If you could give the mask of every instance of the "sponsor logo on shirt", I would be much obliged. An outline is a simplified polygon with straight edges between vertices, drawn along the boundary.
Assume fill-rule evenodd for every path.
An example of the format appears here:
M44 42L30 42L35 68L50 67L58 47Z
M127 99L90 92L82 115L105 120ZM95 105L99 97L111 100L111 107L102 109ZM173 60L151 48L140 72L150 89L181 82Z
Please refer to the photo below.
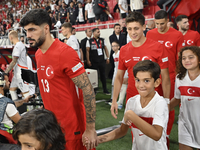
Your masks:
M143 134L139 134L139 136L145 135Z
M41 66L41 70L44 70L45 68L45 66Z
M72 71L75 72L84 66L79 62L77 65L72 68Z
M188 97L188 101L195 100L193 99L189 99Z
M164 57L166 58L162 58L162 62L167 62L168 61L168 57Z
M125 60L125 63L127 63L132 60L130 58L129 60Z
M166 42L165 43L165 47L171 48L173 46L172 42L168 41Z
M135 61L139 61L140 59L140 57L133 57L134 62Z
M52 66L50 65L48 65L46 69L46 73L47 79L52 79L54 76L54 70Z
M158 40L159 43L163 44L164 42L165 41Z

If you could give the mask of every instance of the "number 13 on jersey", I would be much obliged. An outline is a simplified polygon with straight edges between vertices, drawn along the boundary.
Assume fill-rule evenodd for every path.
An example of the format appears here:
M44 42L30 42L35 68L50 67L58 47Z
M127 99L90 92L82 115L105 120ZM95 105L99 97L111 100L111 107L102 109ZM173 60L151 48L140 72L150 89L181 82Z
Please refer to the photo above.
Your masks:
M50 89L49 88L49 83L47 79L41 79L42 84L43 86L44 92L45 92L49 93Z

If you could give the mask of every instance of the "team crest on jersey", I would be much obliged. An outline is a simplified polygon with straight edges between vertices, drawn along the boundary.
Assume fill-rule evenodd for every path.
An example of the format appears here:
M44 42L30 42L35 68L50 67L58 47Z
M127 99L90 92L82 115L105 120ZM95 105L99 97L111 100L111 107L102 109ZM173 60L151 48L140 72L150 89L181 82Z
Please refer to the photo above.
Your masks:
M186 44L187 42L187 45L191 45L195 42L191 40L187 40Z
M46 69L46 73L47 79L52 79L54 76L54 70L52 66L50 65L48 65Z
M84 66L79 62L77 65L72 68L72 71L75 72Z
M173 43L170 41L166 41L165 43L165 47L171 48L172 46L173 48Z
M142 56L142 61L145 60L151 60L152 61L151 57L149 56L144 56L143 58Z

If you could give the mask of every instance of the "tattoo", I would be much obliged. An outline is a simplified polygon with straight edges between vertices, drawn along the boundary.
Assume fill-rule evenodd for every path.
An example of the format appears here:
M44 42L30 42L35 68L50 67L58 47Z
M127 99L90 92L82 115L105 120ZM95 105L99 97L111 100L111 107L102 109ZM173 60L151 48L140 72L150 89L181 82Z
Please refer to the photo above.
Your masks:
M82 88L83 93L85 109L86 109L86 122L89 123L94 123L96 118L96 109L95 96L94 91L90 82L86 73L84 73L76 77L72 78L72 80L76 86L80 88L81 90Z
M18 59L18 57L14 57L13 56L12 61L9 65L5 72L6 73L8 73L12 70L16 63Z
M108 137L107 135L102 135L99 139L100 142L98 143L104 143Z

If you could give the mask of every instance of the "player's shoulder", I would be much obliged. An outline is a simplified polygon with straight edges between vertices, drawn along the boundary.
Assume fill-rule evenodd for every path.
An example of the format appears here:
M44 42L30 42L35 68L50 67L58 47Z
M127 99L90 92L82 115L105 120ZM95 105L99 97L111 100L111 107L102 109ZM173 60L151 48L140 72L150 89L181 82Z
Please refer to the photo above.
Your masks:
M149 34L155 33L153 34L157 33L158 33L158 32L157 28L155 28L150 30L146 33Z
M199 37L199 33L196 31L188 29L190 30L186 31L190 34L198 35Z
M25 48L25 45L20 41L18 42L17 42L15 46L17 47L24 48Z
M123 45L120 49L121 52L126 49L130 47L132 45L132 41L131 41L125 45Z
M127 104L132 104L136 102L136 100L140 99L140 95L138 94L134 96L129 98L127 101Z
M160 103L162 103L166 105L167 105L167 102L163 96L160 96L156 91L154 98L150 101L152 101L156 104L160 105Z
M171 34L173 34L174 37L174 35L183 36L183 34L179 31L173 28L169 28L170 35Z

